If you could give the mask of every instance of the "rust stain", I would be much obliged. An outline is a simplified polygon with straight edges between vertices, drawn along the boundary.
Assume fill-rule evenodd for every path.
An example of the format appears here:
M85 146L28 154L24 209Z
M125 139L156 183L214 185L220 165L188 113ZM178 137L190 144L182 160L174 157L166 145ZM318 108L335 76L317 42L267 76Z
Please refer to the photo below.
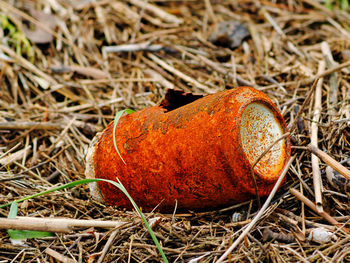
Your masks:
M265 94L249 87L241 87L200 98L196 98L189 103L169 110L169 106L154 106L121 118L116 130L116 140L118 148L126 164L125 166L114 149L112 136L113 122L108 125L93 148L93 160L86 163L93 166L91 177L114 180L118 177L137 204L148 212L160 203L159 210L165 212L172 212L177 201L178 211L189 210L201 211L219 208L249 199L256 196L250 170L253 160L258 157L253 148L265 149L266 149L276 136L272 134L274 130L271 126L274 120L278 123L281 133L287 132L285 122L275 106ZM256 166L255 170L260 196L268 195L290 155L290 144L288 138L280 143ZM131 204L121 191L109 184L101 182L98 186L105 202L110 205L115 205L131 209ZM269 122L265 122L262 115L258 114L259 107L255 110L252 104L262 105L270 115ZM242 122L244 127L242 132Z

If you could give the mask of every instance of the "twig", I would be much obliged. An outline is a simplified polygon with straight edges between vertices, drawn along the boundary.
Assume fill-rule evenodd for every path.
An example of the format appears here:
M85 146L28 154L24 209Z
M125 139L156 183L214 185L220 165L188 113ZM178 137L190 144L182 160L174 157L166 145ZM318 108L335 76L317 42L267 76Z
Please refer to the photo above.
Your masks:
M309 190L311 194L313 194L311 189L309 187L304 181L301 177L301 171L300 164L299 160L297 160L298 174L299 180L303 183L301 184L300 185L300 190L302 194L303 192L304 187ZM305 217L305 205L303 204L301 205L301 209L302 227L302 232L305 237L306 230Z
M332 74L332 73L340 70L346 67L349 67L350 65L350 61L347 61L343 63L333 67L329 69L324 71L324 72L320 74L315 76L315 78L311 78L309 84L318 79L325 76Z
M142 43L132 44L128 44L113 46L104 46L103 48L106 53L126 52L144 51L148 51L155 52L163 50L165 48L163 45L157 44L151 45L151 42L144 42Z
M312 145L309 145L307 148L310 152L314 154L319 158L323 160L323 161L334 169L342 175L349 180L350 180L350 170L349 170L341 164L326 153L323 151Z
M46 253L50 256L54 258L60 262L65 263L76 263L77 261L73 259L71 259L63 255L52 249L48 247L43 251Z
M258 189L254 172L254 169L255 167L259 162L267 153L268 152L281 140L289 136L290 134L291 133L287 132L277 139L262 153L260 155L254 163L251 168L251 174L252 176L255 189L258 203L259 208L261 208L260 196L259 195Z
M205 1L205 6L208 13L208 16L211 18L212 22L216 23L218 20L215 15L211 4L210 1L211 0L205 0L204 3Z
M269 146L257 159L252 166L252 169L254 169L254 168L264 156L267 152L271 150L279 141L289 136L290 134L290 132L288 132L284 134L277 139L270 145Z
M108 74L101 70L93 67L85 67L74 65L68 66L64 65L61 65L57 66L51 66L50 68L53 73L61 73L72 72L76 72L79 74L94 78L95 79L103 80L108 78Z
M294 161L295 157L294 155L288 162L284 168L280 176L271 192L268 197L263 206L258 213L254 218L252 221L245 229L241 234L229 248L218 260L216 263L220 263L224 261L227 257L244 238L250 231L261 217L269 205L276 192L283 180L291 164Z
M331 122L336 123L340 123L350 121L350 118L344 118L342 119L334 120Z
M97 263L102 263L105 257L111 246L112 245L115 238L119 231L117 230L116 230L112 232L102 251L101 255L98 260Z
M130 3L146 10L153 13L155 15L162 19L164 21L169 23L180 24L184 21L183 20L175 16L168 13L156 6L148 3L144 1L140 0L129 0Z
M31 145L28 146L22 149L17 151L17 152L12 153L7 156L0 158L0 163L1 167L9 165L18 160L24 157L24 155L28 154L28 152L27 151L31 149Z
M287 210L282 209L280 208L276 208L276 211L281 213L287 217L294 220L300 222L298 223L302 223L304 222L307 226L311 228L315 228L319 227L327 229L331 231L336 231L336 227L332 225L329 225L317 223L309 220L305 220L303 217L295 215L295 214Z
M87 220L83 220L63 218L45 218L23 217L19 217L15 218L0 218L0 229L12 229L29 230L40 231L57 232L66 233L71 232L74 228L81 227L87 228L90 227L111 228L120 227L127 223L126 222L116 221L109 221Z
M329 85L329 107L328 112L331 117L331 120L334 120L336 117L336 112L335 108L338 102L338 79L337 74L338 73L334 72L330 74ZM329 46L327 42L323 41L321 44L321 49L328 68L331 68L336 65L335 61L334 60Z
M144 70L145 73L150 76L153 80L153 81L157 82L162 86L167 89L174 89L175 85L162 76L162 75L155 71L149 68L148 68Z
M0 159L4 158L3 157L17 149L21 144L22 143L18 143L10 149L4 153L3 152L0 156Z
M320 78L317 83L315 92L314 107L314 112L313 121L311 124L311 144L317 147L318 143L318 123L320 118L320 114L322 106L322 90L323 78ZM314 189L316 206L319 212L323 212L322 199L322 183L320 170L319 165L319 159L314 155L311 156L312 162L313 181ZM325 69L325 61L320 61L318 70L318 74L321 74Z
M318 210L316 206L313 202L303 195L300 192L293 188L290 188L289 190L291 194L292 194L299 200L305 204L315 212L321 216L326 220L333 225L338 227L342 227L342 231L343 229L346 233L350 234L350 230L344 227L345 226L336 220L330 215L324 211L320 212Z
M340 31L341 34L345 36L349 39L350 37L350 35L348 31L346 30L332 18L331 17L327 17L328 22L333 25L336 29Z
M0 130L8 129L11 130L24 130L28 129L37 130L51 130L64 129L65 125L61 124L45 122L3 122L5 123L0 123Z

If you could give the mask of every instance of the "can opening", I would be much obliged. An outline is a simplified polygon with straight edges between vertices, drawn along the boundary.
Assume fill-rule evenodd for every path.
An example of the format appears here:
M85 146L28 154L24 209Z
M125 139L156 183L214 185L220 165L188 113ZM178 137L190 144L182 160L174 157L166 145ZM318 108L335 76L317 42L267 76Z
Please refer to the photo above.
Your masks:
M262 153L273 143L284 134L284 132L280 122L272 110L265 104L257 102L253 102L245 108L241 119L241 125L240 134L243 151L249 161L252 166ZM266 180L275 180L278 176L284 165L286 156L286 140L281 140L268 152L265 155L254 168L254 172Z
M171 111L178 108L190 103L194 102L194 101L203 97L203 95L198 95L191 93L187 93L180 90L178 90L168 89L165 95L165 97L160 104L160 107L164 108L167 112Z

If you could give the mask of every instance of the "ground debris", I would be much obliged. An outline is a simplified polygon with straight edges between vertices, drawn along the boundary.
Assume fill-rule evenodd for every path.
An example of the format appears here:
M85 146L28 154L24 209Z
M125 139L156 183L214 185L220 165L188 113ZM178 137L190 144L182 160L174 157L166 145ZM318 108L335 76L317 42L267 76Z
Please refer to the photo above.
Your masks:
M46 22L28 11L28 0L13 1L0 1L0 84L0 205L79 179L84 177L85 155L92 138L112 120L118 111L127 108L138 110L161 103L169 87L178 90L179 94L191 93L202 96L248 84L266 93L278 107L287 123L297 128L292 130L292 155L296 157L282 186L257 224L229 256L229 262L305 262L326 261L349 262L350 237L343 228L330 223L290 194L288 189L292 188L315 203L311 156L308 151L314 114L315 95L312 88L316 76L322 76L317 138L318 148L349 169L350 147L350 69L341 63L349 63L350 37L350 21L348 11L340 9L336 0L331 11L320 1L147 1L140 0L118 1L34 1L30 8L39 14L47 14L54 19ZM162 259L136 212L106 206L91 199L88 185L82 185L29 200L25 205L19 205L19 216L34 217L64 217L73 219L125 221L129 223L113 231L94 228L82 229L49 237L25 240L24 246L13 246L6 231L0 230L0 262L53 262L55 256L80 262L158 262ZM214 262L222 256L259 211L258 203L254 200L216 211L161 214L156 211L145 215L150 221L157 220L153 228L170 262ZM323 210L341 225L349 223L349 182L333 171L326 171L327 165L320 159L319 168L321 174ZM214 26L219 27L221 21L239 26L240 35L232 40L232 33L225 33L225 48L215 44L222 33L214 32ZM333 233L331 241L321 245L311 240L299 238L296 234L304 237L317 227ZM296 235L295 239L262 241L265 228L277 233ZM9 207L0 209L1 217L8 217ZM103 47L116 46L120 52L108 52ZM322 60L327 68L319 75L318 68ZM39 30L39 34L34 39L25 34ZM112 240L108 251L101 257L108 240ZM232 222L233 213L242 216ZM233 23L229 21L244 21L244 25ZM29 31L23 32L22 22ZM337 71L331 70L340 65Z
M241 44L243 40L244 39L250 35L249 31L246 25L242 23L239 21L224 21L215 25L211 34L209 38L209 42L210 41L214 44L219 46L228 47L232 49L236 48L241 45Z

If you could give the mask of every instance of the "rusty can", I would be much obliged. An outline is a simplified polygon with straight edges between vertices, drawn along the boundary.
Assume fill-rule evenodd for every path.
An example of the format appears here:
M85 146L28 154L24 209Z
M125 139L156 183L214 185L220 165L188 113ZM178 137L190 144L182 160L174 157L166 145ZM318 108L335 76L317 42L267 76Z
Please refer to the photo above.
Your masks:
M135 202L145 211L149 211L158 205L161 212L172 212L176 203L178 211L190 210L202 211L215 209L254 198L256 194L251 171L251 167L260 155L273 143L287 131L285 122L278 109L264 93L249 87L240 87L197 99L189 98L185 94L176 99L179 105L171 101L122 117L116 127L116 143L125 164L118 155L113 143L113 122L109 124L103 132L96 136L88 152L86 160L86 177L107 179L116 181L118 177ZM290 156L290 142L288 137L277 143L259 162L254 168L259 196L268 196ZM116 205L123 208L131 209L132 205L125 195L111 184L100 182L91 185L92 196L110 205ZM194 101L184 105L187 101Z

